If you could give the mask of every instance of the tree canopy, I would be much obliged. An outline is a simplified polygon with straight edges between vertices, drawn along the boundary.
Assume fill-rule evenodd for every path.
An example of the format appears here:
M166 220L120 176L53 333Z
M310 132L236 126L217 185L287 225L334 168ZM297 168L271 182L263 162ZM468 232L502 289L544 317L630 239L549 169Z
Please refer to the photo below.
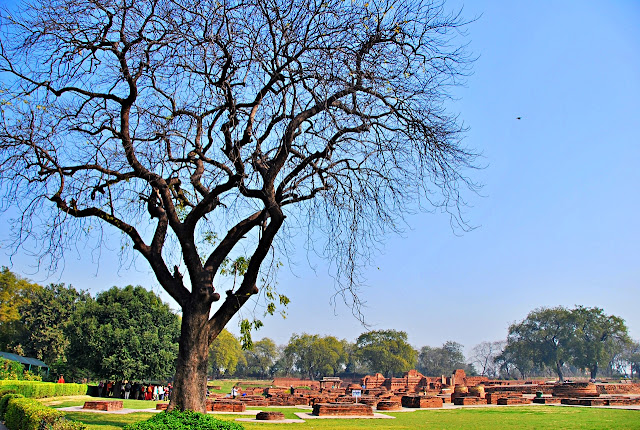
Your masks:
M300 335L294 334L285 349L284 354L290 357L293 365L304 373L312 380L317 379L324 375L334 375L343 370L346 361L346 357L343 343L333 336L324 336L304 334Z
M417 359L417 353L407 341L407 333L403 331L389 330L380 330L367 332L360 335L356 342L357 353L360 360L367 364L370 369L381 372L387 376L391 374L398 374L409 370L415 367Z
M6 208L17 208L19 214L14 224L15 247L37 243L41 259L54 268L67 249L80 239L98 245L115 231L121 232L123 258L134 253L146 261L161 285L182 308L182 326L172 406L203 411L209 345L241 307L269 283L277 236L283 226L307 228L310 236L324 233L327 242L316 241L320 253L334 260L341 291L357 307L361 268L386 232L398 230L403 216L420 206L442 207L459 223L465 188L475 188L464 172L474 166L475 154L461 143L463 130L455 115L444 110L449 90L468 72L469 58L458 38L465 23L458 13L447 14L443 4L429 0L388 0L381 2L329 0L143 0L132 2L57 0L28 0L0 14L0 71L3 75L0 117L0 187ZM246 270L234 287L221 296L213 280L241 250L246 250ZM269 311L279 302L268 298Z
M72 317L78 308L90 298L87 292L77 291L74 287L61 284L51 284L37 291L30 303L21 306L20 311L22 316L21 321L22 326L21 335L14 341L21 345L26 355L38 358L50 366L54 372L62 373L67 359L67 350L70 344L69 333Z
M465 362L465 357L463 351L463 345L452 341L447 341L440 347L435 347L425 346L420 349L417 368L423 374L428 376L451 375L455 369L463 369L468 370L468 366Z
M228 375L233 374L238 366L246 363L241 344L239 340L225 328L211 344L209 357L211 374L216 378Z
M73 316L72 330L70 332L73 364L79 368L83 368L102 378L133 379L156 379L169 378L174 374L180 329L178 316L154 293L139 286L121 288L114 287L97 295L95 299L87 300Z
M565 363L569 363L579 368L590 370L592 379L596 378L598 368L604 361L608 364L615 354L622 351L626 345L630 344L627 327L621 318L611 315L606 315L602 309L578 306L572 310L561 307L537 309L529 313L523 321L510 326L506 348L497 360L514 364L523 374L534 366L553 368L562 382L563 378L562 368Z
M278 355L278 348L274 341L269 338L265 338L253 343L252 348L244 351L245 361L245 370L246 374L257 377L265 378L273 375L274 368Z
M2 267L0 274L0 349L5 350L9 349L9 346L15 343L16 338L20 337L22 326L20 320L21 319L20 308L29 304L34 297L36 293L42 289L40 285L32 283L16 275L6 267Z

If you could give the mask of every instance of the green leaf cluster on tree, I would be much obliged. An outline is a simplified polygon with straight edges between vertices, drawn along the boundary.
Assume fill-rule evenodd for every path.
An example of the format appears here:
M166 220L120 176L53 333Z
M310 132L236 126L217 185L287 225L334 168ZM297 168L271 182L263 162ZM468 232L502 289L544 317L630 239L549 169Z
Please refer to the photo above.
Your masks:
M531 311L524 320L509 327L509 332L505 349L497 359L504 366L511 364L518 369L523 376L535 367L554 369L560 381L564 381L563 368L567 363L581 369L590 371L592 380L596 378L599 367L607 363L630 342L626 325L621 318L605 314L602 309L578 306L572 310L562 307L542 308Z

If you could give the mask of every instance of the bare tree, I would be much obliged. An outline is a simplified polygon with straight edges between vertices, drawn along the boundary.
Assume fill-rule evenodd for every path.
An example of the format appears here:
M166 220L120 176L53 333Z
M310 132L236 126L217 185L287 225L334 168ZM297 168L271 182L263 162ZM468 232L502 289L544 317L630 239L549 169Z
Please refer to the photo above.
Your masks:
M172 407L204 411L208 347L235 313L264 286L261 276L273 255L276 235L286 224L324 233L328 242L318 250L335 261L345 297L355 299L361 266L385 232L397 230L403 215L419 206L444 208L460 223L461 191L474 187L463 172L474 164L474 154L461 145L461 125L443 109L449 90L468 70L469 58L457 40L463 20L430 0L373 2L333 0L26 0L18 10L2 11L0 46L3 97L0 130L0 182L4 208L15 207L21 212L14 226L15 249L28 248L53 270L65 251L79 240L100 244L105 235L120 231L125 259L137 254L147 261L161 285L182 308L182 327ZM213 280L228 259L238 255L239 249L249 257L236 285L221 299Z
M481 376L497 377L499 370L499 364L497 364L497 358L499 357L506 345L506 341L496 341L492 342L484 341L474 347L472 351L472 356L473 364L475 365Z

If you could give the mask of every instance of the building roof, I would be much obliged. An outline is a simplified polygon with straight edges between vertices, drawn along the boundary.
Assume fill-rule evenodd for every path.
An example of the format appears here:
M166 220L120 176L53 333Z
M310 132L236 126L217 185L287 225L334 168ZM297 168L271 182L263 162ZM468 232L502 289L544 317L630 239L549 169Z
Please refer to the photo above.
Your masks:
M27 357L23 357L13 353L5 352L0 351L0 357L5 358L12 361L16 361L26 365L28 365L48 368L49 366L40 360L35 358Z

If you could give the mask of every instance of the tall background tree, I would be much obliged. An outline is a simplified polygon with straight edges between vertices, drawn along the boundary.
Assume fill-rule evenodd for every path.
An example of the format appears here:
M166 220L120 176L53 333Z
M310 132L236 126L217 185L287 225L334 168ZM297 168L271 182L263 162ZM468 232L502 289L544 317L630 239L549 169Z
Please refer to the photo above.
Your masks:
M210 347L210 352L209 356L210 364L210 375L217 378L234 374L238 365L245 365L246 362L240 341L232 334L228 330L224 329L212 343Z
M420 349L418 360L417 369L425 375L430 376L451 375L455 369L461 369L470 370L468 365L465 362L465 357L463 351L463 345L452 341L447 341L440 347L433 347L425 346Z
M357 353L360 360L366 364L371 371L376 372L380 372L386 376L396 375L414 368L417 360L417 352L408 342L406 332L393 330L379 330L364 333L359 336L356 342Z
M572 364L582 369L589 369L591 378L595 381L599 368L603 365L608 365L615 355L623 351L625 346L631 343L626 325L622 318L604 313L603 309L578 306L572 312L575 330L573 334L572 351Z
M328 243L317 242L319 251L336 262L339 289L357 308L361 268L385 232L396 231L404 215L416 208L416 201L444 208L457 223L464 188L475 188L463 172L474 164L475 155L461 144L461 126L443 107L449 86L458 84L470 61L457 39L465 23L458 14L447 14L442 3L429 0L346 1L278 0L143 0L132 2L58 0L28 0L0 16L0 68L3 98L0 114L0 184L5 208L12 207L20 213L15 222L15 247L36 243L53 270L66 249L79 240L97 243L116 232L122 233L124 259L135 253L147 261L160 284L182 308L182 324L174 390L170 406L204 411L209 345L244 304L267 287L277 234L285 223L307 229L314 239L323 232ZM246 250L246 271L222 297L216 290L213 280L229 259L236 261L240 249ZM266 309L287 300L272 295ZM246 320L241 327L246 332L254 322Z
M308 377L312 380L318 379L324 375L335 375L343 370L346 362L346 356L343 343L333 336L324 336L304 334L300 335L294 334L284 350L284 354L290 357L293 364L302 374Z
M481 376L487 376L493 378L497 377L499 373L499 365L497 364L498 358L504 349L506 344L504 341L494 341L492 342L484 341L476 345L472 350L471 357L474 367Z
M530 358L536 364L552 368L556 373L560 381L564 381L563 366L571 360L571 340L573 332L573 320L570 311L563 307L554 308L542 308L531 311L523 321L510 325L507 341L507 346ZM517 347L511 346L516 343Z
M63 284L51 284L37 291L30 303L20 306L22 328L20 336L14 341L21 345L25 353L29 356L36 357L48 364L53 374L66 374L69 379L75 372L68 372L67 353L70 346L69 334L74 313L90 298L88 293L77 290L71 286L67 287Z
M243 372L247 375L265 379L273 376L275 370L274 367L279 355L277 346L273 340L269 338L264 338L255 342L254 341L252 348L244 351L244 356L245 360Z
M128 286L122 289L115 287L100 293L96 297L83 303L73 315L70 336L69 362L77 368L84 369L99 378L129 379L168 379L174 374L180 329L178 316L154 293L139 286Z
M23 326L21 319L20 308L28 305L42 288L40 285L31 282L14 274L6 267L2 267L0 274L0 350L4 351L11 350L21 355L24 355L24 350L16 344L15 340L21 337Z

